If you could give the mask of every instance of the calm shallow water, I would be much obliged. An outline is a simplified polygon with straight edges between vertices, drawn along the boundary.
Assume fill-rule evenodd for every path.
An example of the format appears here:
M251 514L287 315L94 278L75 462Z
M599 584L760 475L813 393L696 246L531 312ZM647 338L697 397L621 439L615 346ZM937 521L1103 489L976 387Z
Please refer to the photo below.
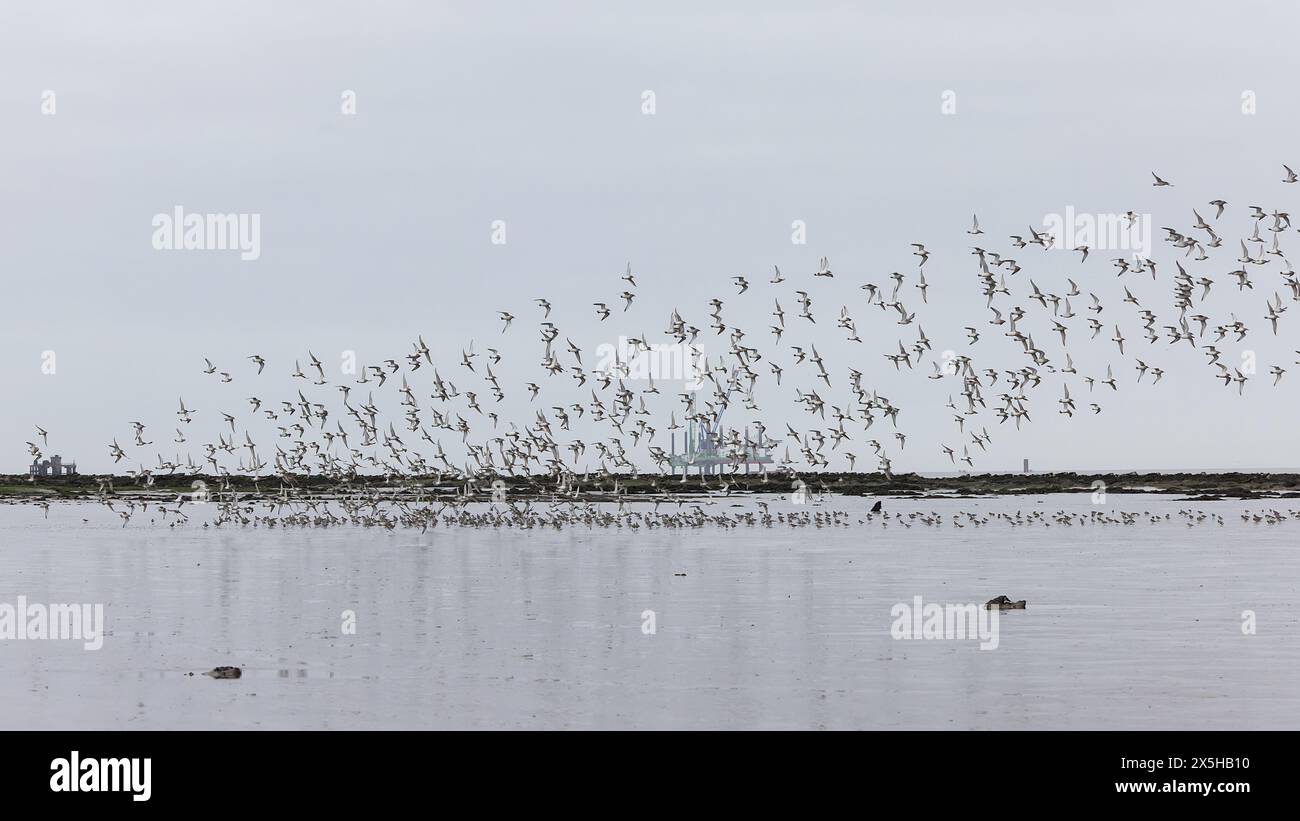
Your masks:
M1271 525L1240 522L1241 511L1290 510L1295 501L1178 503L1167 497L1111 495L1101 509L1176 513L1168 523L1095 526L880 527L818 528L481 530L386 531L351 527L303 530L150 526L139 513L128 527L96 505L53 504L47 521L34 505L0 505L0 602L103 602L108 635L98 652L71 641L0 641L0 728L1077 728L1300 728L1300 520ZM1003 593L1028 600L1028 609L1001 616L999 648L981 652L976 641L898 641L890 638L891 607L902 601L981 602ZM887 511L1097 511L1084 495L973 500L884 501ZM865 510L870 500L839 499L801 508L772 497L773 510ZM1227 524L1186 527L1175 511L1190 507L1224 514ZM237 682L186 676L228 663L245 668ZM1257 635L1242 635L1242 610L1257 613ZM343 610L356 611L356 635L341 633ZM655 610L657 633L642 634L642 612ZM709 511L738 512L726 498Z

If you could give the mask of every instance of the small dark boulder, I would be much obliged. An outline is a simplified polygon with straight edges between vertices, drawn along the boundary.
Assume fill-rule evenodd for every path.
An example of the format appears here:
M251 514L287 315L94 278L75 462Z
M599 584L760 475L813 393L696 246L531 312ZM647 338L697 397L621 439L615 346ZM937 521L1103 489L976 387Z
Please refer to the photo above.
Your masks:
M1026 605L1026 600L1013 601L1005 595L1001 595L985 603L986 609L1010 610L1015 609L1025 609Z
M203 674L216 679L237 679L242 676L242 672L241 668L232 666L220 666Z
M878 513L882 512L882 501L878 500L871 509L871 513Z

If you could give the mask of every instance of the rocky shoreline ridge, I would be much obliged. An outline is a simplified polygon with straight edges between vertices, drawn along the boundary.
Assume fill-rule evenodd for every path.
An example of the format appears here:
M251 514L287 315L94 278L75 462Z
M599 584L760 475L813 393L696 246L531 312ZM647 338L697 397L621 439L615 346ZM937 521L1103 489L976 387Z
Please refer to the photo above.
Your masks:
M484 476L470 482L449 475L418 477L357 476L347 481L321 476L231 476L187 475L155 476L146 484L128 476L84 475L30 480L26 475L0 475L0 498L81 499L97 498L107 491L114 495L148 498L189 498L202 493L229 498L260 498L373 494L384 496L439 498L457 495L474 499L576 497L591 499L646 496L720 494L787 494L801 489L812 495L930 498L1091 493L1104 490L1105 494L1171 494L1184 496L1189 501L1212 501L1222 499L1300 499L1300 473L1118 473L966 474L941 478L899 473L888 479L882 473L813 473L771 472L767 476L749 475L678 478L651 474L572 477L562 485L552 476Z

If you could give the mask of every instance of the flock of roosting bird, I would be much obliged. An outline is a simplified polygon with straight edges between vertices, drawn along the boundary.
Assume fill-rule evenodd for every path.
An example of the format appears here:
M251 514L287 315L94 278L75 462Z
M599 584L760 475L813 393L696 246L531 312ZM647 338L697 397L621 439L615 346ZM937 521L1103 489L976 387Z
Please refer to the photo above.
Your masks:
M1287 211L1247 206L1242 236L1225 241L1232 206L1218 198L1192 208L1188 227L1161 229L1175 256L1170 266L1139 255L1115 257L1111 263L1124 299L1116 306L1066 276L1060 288L1039 286L1026 255L1060 247L1058 238L1032 227L998 251L975 217L970 228L973 281L985 301L986 320L963 327L968 350L937 355L918 314L930 301L925 269L932 255L923 242L912 243L916 271L860 284L863 304L833 313L835 332L814 309L817 283L837 276L825 256L810 274L787 277L776 267L763 296L748 276L732 276L736 300L772 300L769 350L726 317L723 299L709 299L707 332L673 309L663 334L691 352L702 334L726 350L716 363L698 359L703 388L681 390L634 373L635 360L656 345L648 334L628 338L629 355L598 368L558 325L549 298L500 310L492 335L506 340L522 331L515 321L536 314L537 376L518 385L500 375L504 344L476 353L472 340L453 360L438 362L421 334L408 350L335 380L313 352L293 363L294 395L265 399L256 385L271 362L254 352L237 368L206 361L202 373L231 387L231 404L208 411L178 400L171 444L156 447L156 463L141 454L158 442L141 420L107 446L115 465L122 464L136 486L151 487L159 477L190 476L217 482L169 503L115 493L111 476L100 479L100 498L127 522L151 503L176 525L188 500L216 503L214 524L430 526L453 525L528 527L574 524L631 528L755 524L823 527L870 521L904 526L941 524L939 514L770 513L767 508L736 514L709 512L753 452L782 453L773 490L785 490L791 478L819 473L840 453L851 471L868 452L886 479L908 442L899 405L866 384L868 364L832 373L810 334L841 335L848 343L863 344L853 312L867 311L878 322L910 327L881 355L894 370L949 381L952 431L932 444L956 467L970 470L992 441L990 427L1028 424L1043 405L1064 416L1102 412L1104 397L1125 382L1160 384L1167 372L1154 361L1177 350L1204 362L1211 377L1243 394L1251 378L1218 347L1261 332L1276 335L1288 301L1300 301L1300 279L1283 252L1283 236L1293 228ZM677 475L664 435L687 428L709 430L728 464L714 477ZM1232 311L1215 311L1213 296L1225 288L1261 293L1267 330L1253 329ZM760 382L768 392L793 392L793 409L812 423L769 430L758 402ZM628 264L616 299L592 303L595 321L625 324L638 296L637 276ZM1010 524L1133 524L1145 514L1000 515ZM1140 302L1124 279L1149 276L1169 284L1173 308L1161 314ZM655 504L654 512L631 512L621 479L639 478L635 458L655 464L649 493L633 497ZM1104 345L1115 358L1102 372L1080 373L1070 345ZM512 391L534 408L526 419L508 422L494 409ZM669 482L696 482L709 499L693 502L668 496ZM529 483L532 500L495 495L504 476ZM272 485L256 494L235 493L229 480L238 475ZM656 429L648 402L675 399L664 429ZM27 451L38 460L48 448L48 431L38 426ZM1100 265L1101 249L1075 246L1080 267ZM724 411L739 404L747 420L738 428L722 425ZM954 526L981 526L999 516L951 516ZM213 426L204 442L188 433L196 417ZM304 476L325 477L331 490L299 488ZM1059 381L1059 392L1034 402L1047 380ZM1223 246L1241 248L1231 264L1215 257ZM1288 369L1276 362L1267 370L1276 386ZM1272 511L1254 521L1272 523L1288 517ZM658 512L670 498L679 506L675 513ZM1153 173L1156 188L1174 187ZM580 439L571 425L595 432ZM1285 166L1284 184L1298 181Z
M976 528L1001 525L1013 528L1157 525L1224 526L1228 518L1219 512L1188 508L1171 513L1113 510L999 511L989 510L874 512L831 510L775 510L759 496L752 499L753 504L730 504L741 511L721 511L722 499L655 495L648 498L651 509L639 510L629 507L625 498L614 504L581 499L518 500L504 504L490 503L474 509L464 495L447 498L364 498L356 493L320 495L284 494L273 500L232 493L215 500L218 515L202 524L203 529L228 524L269 528L324 528L349 525L393 531L399 528L503 528L523 530L563 529L569 527L628 530L724 528L830 528L875 525L881 528ZM101 493L99 501L127 526L135 516L147 517L149 525L183 526L189 522L184 495L173 503L165 499L123 498ZM1243 524L1273 526L1287 522L1300 522L1300 510L1264 509L1236 514ZM49 517L50 502L40 499L34 503ZM675 511L661 511L664 504L675 505ZM907 500L912 505L926 500Z

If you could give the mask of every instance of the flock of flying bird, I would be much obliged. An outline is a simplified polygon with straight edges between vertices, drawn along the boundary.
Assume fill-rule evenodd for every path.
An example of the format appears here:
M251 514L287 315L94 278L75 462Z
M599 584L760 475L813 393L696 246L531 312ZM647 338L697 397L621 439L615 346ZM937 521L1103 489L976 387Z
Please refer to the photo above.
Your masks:
M134 482L150 486L159 476L258 477L279 482L282 503L302 475L326 477L349 489L358 505L376 501L376 487L456 484L466 500L482 497L496 477L532 477L556 496L576 499L581 488L638 476L638 448L654 463L657 489L673 470L665 434L701 426L716 432L716 447L731 458L730 475L745 467L745 453L782 451L782 474L819 473L838 452L852 471L867 450L888 479L909 438L900 427L901 407L866 384L869 363L833 373L810 335L825 345L830 331L814 309L815 283L838 276L824 256L811 274L788 278L776 267L763 297L749 276L732 276L736 300L772 299L768 351L724 314L724 299L709 299L706 332L673 309L663 334L685 350L696 351L701 336L726 352L713 363L701 357L704 390L679 390L633 374L634 360L657 345L647 333L628 339L630 357L598 368L558 325L548 298L498 312L497 338L517 335L526 309L536 322L537 376L518 385L501 376L503 355L497 347L476 353L473 341L450 361L439 361L420 335L407 351L333 379L313 352L293 364L296 391L269 401L256 386L269 361L251 352L239 370L206 360L202 373L231 388L229 404L207 413L178 400L166 446L139 420L107 446L114 465L125 463ZM954 464L971 470L993 439L988 427L1031 422L1039 386L1050 377L1060 381L1060 394L1048 408L1065 416L1102 412L1103 397L1126 381L1159 385L1167 372L1154 361L1177 349L1204 362L1213 377L1243 395L1252 373L1228 359L1219 345L1241 343L1254 331L1232 311L1214 311L1211 297L1225 288L1266 294L1261 317L1275 336L1289 301L1300 301L1300 279L1283 252L1283 236L1293 228L1287 211L1248 205L1249 232L1228 243L1221 219L1231 206L1217 198L1192 209L1188 226L1163 228L1163 240L1178 255L1169 266L1139 255L1115 257L1111 266L1125 296L1117 307L1065 276L1061 287L1040 287L1025 255L1053 249L1056 238L1032 227L997 251L975 217L970 228L973 281L984 300L985 320L963 327L967 350L937 355L917 313L930 303L925 269L932 256L924 243L912 243L917 269L860 285L862 304L841 306L833 324L850 348L862 344L855 312L899 327L902 335L882 356L898 372L913 371L954 386L947 398L953 430L933 445ZM759 383L765 391L793 393L793 405L811 424L771 431L760 418ZM638 295L637 276L628 264L616 299L591 304L598 327L617 315L625 323ZM1172 309L1162 316L1135 297L1128 281L1148 276L1169 286ZM1117 358L1100 373L1080 373L1068 345L1105 345ZM507 422L495 408L515 390L535 407L526 419ZM646 403L659 400L661 386L680 402L666 423ZM48 431L38 426L27 451L38 460L48 446ZM721 425L724 412L738 404L749 417L739 428ZM1100 250L1079 245L1077 265L1096 266ZM1241 248L1232 264L1215 260L1212 252L1226 245ZM189 430L201 416L215 428L199 441ZM1288 370L1274 363L1268 370L1276 386ZM1010 341L985 355L993 335ZM137 455L155 445L156 465ZM1298 181L1286 166L1282 184ZM1156 188L1174 187L1153 173ZM576 423L595 435L574 436Z

